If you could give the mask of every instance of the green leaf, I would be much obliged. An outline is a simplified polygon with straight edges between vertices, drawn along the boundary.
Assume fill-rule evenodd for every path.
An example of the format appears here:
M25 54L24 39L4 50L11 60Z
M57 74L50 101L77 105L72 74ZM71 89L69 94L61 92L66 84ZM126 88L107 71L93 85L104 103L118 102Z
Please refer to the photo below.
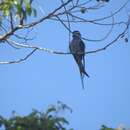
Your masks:
M69 124L69 122L63 117L58 117L57 119L56 117L56 122L60 122L64 124Z
M9 16L9 12L10 12L8 8L6 9L5 9L3 13L4 13L5 16Z
M60 112L60 109L57 109L57 107L53 105L49 108L48 108L45 114L42 112L40 112L36 110L34 110L29 114L25 116L16 116L12 118L7 119L2 117L1 115L0 118L0 125L4 125L5 129L8 130L66 130L68 129L64 127L65 124L65 126L69 124L69 122L63 117L58 116L58 114L56 113ZM46 115L47 113L47 117ZM70 130L72 130L71 128Z
M27 14L30 16L31 16L32 12L31 6L28 4L26 7Z
M22 128L23 127L19 126L18 125L17 130L21 130Z
M14 3L16 6L18 3L18 1L16 0L14 0L13 4Z
M20 4L18 2L16 6L18 14L21 15L22 12L22 8Z
M28 0L24 0L26 8L26 12L30 17L32 13L32 11L31 6L29 1Z
M53 106L52 106L49 108L48 109L45 114L46 115L47 115L52 112L56 112L56 108Z
M37 12L36 9L32 9L32 14L35 18L37 16Z

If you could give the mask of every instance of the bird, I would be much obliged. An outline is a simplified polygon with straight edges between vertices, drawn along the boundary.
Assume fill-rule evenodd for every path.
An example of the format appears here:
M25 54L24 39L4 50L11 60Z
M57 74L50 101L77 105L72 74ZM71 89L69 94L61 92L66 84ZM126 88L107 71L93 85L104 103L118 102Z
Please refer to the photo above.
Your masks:
M85 45L81 38L81 35L79 31L73 31L72 34L72 38L73 36L72 40L69 45L70 53L72 53L73 56L75 61L76 61L77 64L79 69L80 75L82 86L83 90L84 89L84 85L83 80L85 74L87 77L90 77L86 71L85 68Z

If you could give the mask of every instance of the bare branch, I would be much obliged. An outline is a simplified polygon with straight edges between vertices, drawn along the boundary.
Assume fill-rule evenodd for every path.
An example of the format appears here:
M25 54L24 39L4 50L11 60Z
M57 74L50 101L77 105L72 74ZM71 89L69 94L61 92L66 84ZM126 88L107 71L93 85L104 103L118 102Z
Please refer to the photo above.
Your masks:
M125 8L127 4L128 4L130 0L127 0L121 7L110 15L103 17L95 19L89 20L86 21L90 21L95 22L99 21L103 21L112 17L116 15ZM75 6L71 8L67 11L71 13L69 14L72 14L71 11L72 10L78 6ZM54 14L59 16L61 15L64 15L65 12L61 12L57 14ZM82 19L82 18L81 17L81 19Z
M61 20L59 16L56 16L60 23L71 33L72 33L72 32L68 26L66 26L66 24Z
M79 3L79 0L76 1L76 7Z
M6 43L16 49L25 48L33 50L27 55L24 58L15 60L13 61L0 61L0 64L7 64L20 63L26 60L37 50L47 52L52 54L65 55L72 54L74 53L67 52L57 51L49 49L43 47L35 46L36 44L33 45L23 44L16 41L18 40L22 40L26 42L27 41L31 39L24 33L24 35L20 36L18 30L27 29L29 29L45 21L46 20L54 20L59 22L68 30L69 34L69 43L70 41L70 36L72 32L71 28L73 23L81 22L82 23L89 23L98 25L102 27L103 26L111 26L110 30L108 32L103 38L99 39L89 39L82 37L83 40L91 41L95 42L99 41L100 42L106 39L111 33L114 26L115 25L123 24L125 25L125 29L114 38L111 42L106 44L104 47L90 51L85 52L85 54L91 54L99 52L105 50L111 46L115 43L127 33L129 34L128 30L129 32L130 16L129 19L126 23L125 21L117 22L114 21L114 16L118 14L123 10L130 0L128 0L117 10L109 15L104 17L91 20L85 18L77 15L78 13L76 12L81 12L81 8L83 8L83 7L87 10L95 10L99 9L104 6L99 3L93 6L87 6L88 3L92 2L92 0L89 0L83 3L78 0L72 1L74 0L69 0L63 1L65 0L59 0L61 1L61 5L53 10L48 14L46 16L42 17L34 22L28 23L23 22L24 19L21 16L21 23L20 21L15 23L15 21L13 21L13 16L11 12L9 18L10 19L5 20L9 23L5 26L8 26L7 30L6 27L1 24L0 25L1 30L2 28L2 32L0 36L0 42ZM112 22L110 23L104 23L104 21L109 19L112 18ZM17 40L11 40L12 39L16 39L17 37ZM81 53L77 53L79 54L83 54L82 51ZM30 0L31 3L34 0ZM15 37L10 37L13 36Z
M113 28L114 24L114 16L112 17L113 21L112 19L112 25L110 30L109 31L103 38L99 39L90 39L82 37L83 40L94 42L100 42L106 39L110 34ZM75 18L85 20L81 18L71 14L70 15Z
M67 54L72 54L74 53L66 52L56 51L49 49L41 47L29 45L24 44L20 44L14 41L8 39L7 41L11 43L9 44L12 44L20 48L28 48L40 50L46 52L53 54L64 54L62 55ZM122 39L123 34L124 36L127 31L128 31L130 23L130 19L129 17L128 23L126 27L122 33L121 33L113 40L102 48L96 50L85 52L85 54L95 53L98 52L102 51L106 49L115 43L116 43L116 41L120 39L121 37ZM81 53L77 53L79 54L83 54L82 51Z
M124 31L121 33L113 40L105 46L102 48L91 51L85 53L88 54L92 53L90 54L95 53L106 50L106 49L115 43L116 43L116 42L120 37L121 39L123 35L124 36L127 31L128 31L130 23L130 16L126 27Z
M73 0L69 0L63 4L50 13L46 16L42 18L37 21L31 23L23 26L23 28L29 28L34 26L42 22L47 19L48 19L54 15L55 13L68 4Z
M64 9L66 13L68 23L69 33L69 44L70 42L70 34L71 36L70 32L71 28L69 17L66 7L65 5L64 8ZM61 2L64 6L64 1L62 0L61 1Z
M127 5L130 0L128 0L121 6L123 7L121 7L116 11L110 15L105 17L100 18L91 20L92 21L102 21L110 18L114 16L119 13L122 9L125 9L123 8Z
M89 21L85 19L81 18L83 19L79 18L78 18L73 20L69 20L70 23L86 23L95 24L101 26L106 26L119 25L123 24L126 25L126 22L124 21L117 22L111 23L101 23L93 21ZM50 18L50 20L59 21L58 19L54 18ZM63 23L69 22L65 19L61 19L61 21L65 22ZM78 19L79 19L80 20L76 20Z
M10 12L10 27L12 31L14 27L12 26L14 26L13 23L13 19L12 12Z
M29 53L29 54L24 57L24 58L12 61L0 61L0 63L1 65L6 64L13 64L20 63L28 59L37 49L36 47L34 50Z
M20 24L14 28L9 31L9 32L2 36L0 36L0 41L6 40L9 36L14 35L12 34L18 30L26 28L30 28L37 25L38 24L39 24L45 20L50 18L52 16L58 11L66 5L70 3L72 0L68 0L68 1L61 5L50 13L46 16L41 18L41 19L38 20L29 24L24 25L20 25Z

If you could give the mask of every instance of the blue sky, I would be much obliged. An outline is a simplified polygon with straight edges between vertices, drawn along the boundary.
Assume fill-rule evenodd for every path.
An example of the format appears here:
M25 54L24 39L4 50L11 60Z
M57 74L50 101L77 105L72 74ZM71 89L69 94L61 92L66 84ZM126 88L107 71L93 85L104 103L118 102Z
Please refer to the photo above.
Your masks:
M111 127L116 127L120 124L125 124L126 126L130 126L130 106L129 102L130 96L129 91L130 93L130 62L129 58L130 52L130 43L125 43L123 39L121 39L108 49L108 50L93 54L86 55L86 69L90 76L90 78L85 78L84 82L85 86L85 90L82 90L82 88L78 68L76 64L71 55L55 55L49 54L45 52L37 52L24 63L8 65L0 65L0 114L6 117L10 116L12 110L15 110L18 114L23 115L28 114L34 108L40 110L44 110L51 104L55 104L59 100L70 106L73 110L72 114L65 114L70 123L70 127L74 128L76 130L89 130L97 130L101 127L102 123ZM68 33L63 26L58 23L51 21L47 21L37 26L34 30L34 34L32 34L36 36L35 40L28 42L34 44L55 50L68 51ZM83 37L94 39L99 39L103 37L110 27L102 27L94 26L91 24L85 23L87 24L76 24L72 25L72 30L78 30L82 33ZM30 51L26 49L22 50L13 50L10 46L6 45L0 45L0 60L9 60L18 58L23 57ZM96 13L92 11L88 14L88 18L97 18L106 15L115 10L119 8L126 0L120 0L116 3L118 1L111 0L106 7L100 10ZM90 50L102 47L107 43L113 39L113 37L121 31L122 27L118 25L114 28L113 32L109 38L102 42L89 42L84 41L86 44L86 50ZM44 10L46 12L52 8L54 8L58 3L54 2L50 5L47 4L47 0L43 1L37 0L39 4ZM126 19L126 9L120 13L122 14L116 16L114 20L122 20Z

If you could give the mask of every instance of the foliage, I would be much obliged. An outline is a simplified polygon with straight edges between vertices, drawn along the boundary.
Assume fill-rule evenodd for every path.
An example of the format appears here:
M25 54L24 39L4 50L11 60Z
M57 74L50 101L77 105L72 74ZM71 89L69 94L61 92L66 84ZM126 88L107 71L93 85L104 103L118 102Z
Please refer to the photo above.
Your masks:
M4 125L5 129L6 130L66 130L68 129L64 127L67 125L69 125L69 122L65 119L66 118L58 115L61 111L67 110L65 109L72 110L69 107L64 104L60 102L57 106L52 105L45 111L47 112L41 112L37 110L34 110L29 114L25 116L16 116L13 111L13 117L12 117L8 119L1 116L0 117L0 126ZM72 130L74 129L69 129Z
M110 128L104 125L103 124L100 130L129 130L127 128L123 127L116 128L114 129L115 128Z
M117 129L110 128L106 127L108 126L102 125L101 129L99 130L115 130Z
M109 13L105 11L105 6L109 6L112 2L109 0L94 0L96 1L88 0L58 0L55 5L54 8L50 9L51 5L46 2L41 1L44 2L44 7L34 0L0 0L0 45L1 43L5 43L2 45L9 45L14 49L20 49L18 48L31 50L31 52L27 54L22 58L17 59L9 61L0 61L0 64L11 64L20 63L28 59L33 54L37 51L43 51L52 54L65 55L69 55L73 53L54 50L40 46L39 47L37 43L31 44L33 43L26 43L34 39L35 38L31 36L34 32L33 30L38 24L39 26L42 22L44 24L46 20L50 25L50 22L56 23L57 22L61 24L69 33L68 34L68 40L70 44L70 38L72 34L72 33L76 28L74 30L71 28L78 26L76 25L81 25L81 28L85 25L91 24L90 25L93 29L96 25L100 28L98 29L99 35L98 36L102 35L102 28L107 30L103 37L95 39L93 34L91 31L92 35L93 39L92 39L88 37L87 38L82 35L81 39L86 41L89 42L99 42L104 43L104 39L106 42L103 47L95 49L85 52L86 55L103 51L107 49L118 41L122 39L127 43L128 41L129 43L129 33L130 17L126 14L128 13L124 13L124 18L123 16L120 20L119 18L120 16L129 5L129 0L128 0L122 4L119 8ZM104 16L105 12L102 16L98 16L99 12L100 9L104 10L107 14ZM88 17L93 13L94 15L94 11L97 14L95 18ZM116 35L111 36L110 34L112 34L115 29L119 30L116 34ZM38 16L34 18L30 18L30 16ZM119 29L118 25L121 25ZM77 26L72 26L75 25Z
M36 10L32 7L31 3L32 5L32 1L28 0L4 0L0 2L0 13L2 17L13 17L13 16L18 18L22 20L26 20L27 18L27 16L31 16L32 15L36 16Z

